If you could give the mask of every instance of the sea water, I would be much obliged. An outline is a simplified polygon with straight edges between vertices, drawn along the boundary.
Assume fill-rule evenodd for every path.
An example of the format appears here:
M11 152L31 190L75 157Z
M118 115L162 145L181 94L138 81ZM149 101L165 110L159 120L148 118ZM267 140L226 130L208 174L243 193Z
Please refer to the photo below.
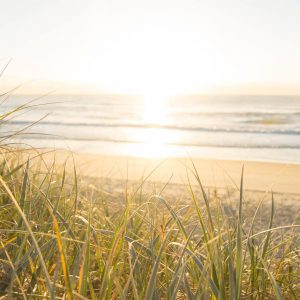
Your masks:
M20 132L15 139L3 139L7 143L30 145L35 147L58 148L69 149L80 152L110 155L125 155L146 157L189 156L207 158L289 162L300 163L300 96L245 96L203 95L172 97L163 98L158 95L150 97L115 95L50 95L34 100L38 96L26 95L12 95L3 101L0 107L1 113L5 113L18 106L32 100L28 109L18 111L12 116L7 117L8 122L2 121L0 130L3 138L11 131Z

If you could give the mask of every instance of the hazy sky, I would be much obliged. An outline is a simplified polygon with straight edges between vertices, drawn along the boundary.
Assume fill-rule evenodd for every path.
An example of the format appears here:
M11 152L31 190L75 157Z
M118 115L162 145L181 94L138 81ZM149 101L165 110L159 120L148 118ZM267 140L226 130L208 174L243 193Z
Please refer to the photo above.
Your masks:
M0 64L3 65L10 58L14 58L1 82L11 81L15 84L26 80L55 81L71 82L76 86L77 82L94 84L101 90L121 92L138 93L160 92L171 93L214 91L285 93L300 93L300 0L170 0L100 0L96 1L54 0L0 0Z

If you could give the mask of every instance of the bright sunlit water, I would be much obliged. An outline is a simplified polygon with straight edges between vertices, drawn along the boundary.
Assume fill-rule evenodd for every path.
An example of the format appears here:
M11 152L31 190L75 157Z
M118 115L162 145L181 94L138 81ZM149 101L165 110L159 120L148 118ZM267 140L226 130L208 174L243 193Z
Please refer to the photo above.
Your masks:
M294 96L186 96L169 98L158 93L144 97L135 97L104 95L74 95L48 96L38 102L47 104L33 109L11 120L10 125L1 127L2 134L12 128L16 130L27 126L45 116L47 116L27 131L18 141L34 146L66 148L81 152L115 155L126 155L144 157L150 157L183 156L188 155L207 158L260 160L267 161L300 162L300 97ZM12 96L1 105L2 112L33 98L33 96L19 96Z

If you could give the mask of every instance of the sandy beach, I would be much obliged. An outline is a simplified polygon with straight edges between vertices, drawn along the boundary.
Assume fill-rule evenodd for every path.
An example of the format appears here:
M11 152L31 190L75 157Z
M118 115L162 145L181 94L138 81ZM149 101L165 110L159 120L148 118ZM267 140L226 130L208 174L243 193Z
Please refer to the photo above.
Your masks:
M107 156L78 153L57 150L43 155L45 162L51 165L55 161L57 165L64 166L66 161L66 168L68 172L74 172L74 161L79 182L79 186L88 187L98 192L104 192L114 207L116 203L122 204L126 190L132 194L140 190L141 186L146 199L150 199L154 195L159 195L176 207L193 205L189 187L189 181L196 196L202 199L202 192L193 173L193 162L212 205L217 198L223 206L235 211L238 209L240 194L239 190L242 169L244 165L243 200L244 208L248 215L254 215L256 209L260 206L255 227L259 228L265 226L270 221L272 192L273 192L275 202L276 216L274 225L281 226L288 223L299 222L300 198L300 165L262 162L217 160L211 160L195 158L184 158L150 159L133 157Z
M114 179L133 180L147 179L147 181L175 184L187 184L190 179L191 185L198 184L192 173L193 169L192 160L204 186L216 188L239 188L242 169L244 165L244 189L253 191L296 194L300 194L300 164L278 163L243 161L213 160L194 158L182 158L172 157L164 159L151 159L132 157L110 156L96 155L81 153L72 153L65 151L57 151L44 154L44 160L50 163L54 160L62 165L67 159L67 165L70 170L73 168L73 158L76 166L77 173L83 176Z

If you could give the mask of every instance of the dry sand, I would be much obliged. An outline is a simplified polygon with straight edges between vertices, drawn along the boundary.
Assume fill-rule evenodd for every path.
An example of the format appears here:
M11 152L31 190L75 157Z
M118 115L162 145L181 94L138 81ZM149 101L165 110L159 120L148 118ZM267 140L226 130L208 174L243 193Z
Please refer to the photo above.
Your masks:
M69 166L72 167L72 156L74 159L78 174L83 176L103 178L137 180L145 177L148 181L177 184L188 184L188 175L192 184L196 184L196 180L192 173L192 164L190 158L183 158L151 159L128 157L120 157L75 153L71 155L68 151L57 151L49 153L45 155L46 161L53 161L54 155L57 163L63 163L68 157ZM209 160L195 158L193 161L201 179L203 185L218 188L230 188L239 187L242 168L244 165L244 189L247 190L266 192L272 191L278 193L300 194L300 164L294 164L242 161Z
M193 173L193 166L190 158L170 158L162 160L127 157L104 156L63 151L52 151L48 150L42 155L45 162L50 165L55 161L57 166L66 164L67 170L72 172L74 167L73 160L74 160L81 187L93 190L97 193L103 191L111 200L112 206L123 205L122 201L126 200L125 191L134 194L141 186L146 198L154 195L160 195L175 206L190 205L192 200L188 184L190 180L194 193L200 201L203 197L200 188ZM259 162L251 162L198 159L194 158L193 162L209 197L213 201L220 201L225 210L232 211L235 216L239 203L239 190L242 167L244 166L244 190L243 205L245 209L253 215L260 202L260 207L258 217L255 223L258 227L268 222L271 211L271 190L274 194L276 213L276 220L274 224L278 226L300 222L300 164L290 164ZM25 151L31 157L38 155L42 151ZM32 164L41 160L32 160Z

